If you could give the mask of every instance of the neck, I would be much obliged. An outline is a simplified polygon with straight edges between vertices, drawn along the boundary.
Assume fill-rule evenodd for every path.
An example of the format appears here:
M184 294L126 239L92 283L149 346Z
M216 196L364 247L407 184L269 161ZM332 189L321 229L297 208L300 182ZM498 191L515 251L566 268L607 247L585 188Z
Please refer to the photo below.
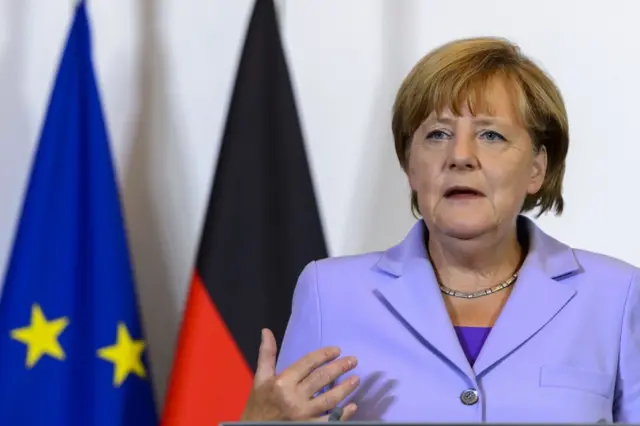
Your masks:
M429 233L428 250L432 263L441 284L459 291L470 292L494 286L511 277L521 264L523 256L523 251L518 240L516 228L514 225L508 232L502 232L496 231L478 238L469 240L461 240L439 235L435 233Z

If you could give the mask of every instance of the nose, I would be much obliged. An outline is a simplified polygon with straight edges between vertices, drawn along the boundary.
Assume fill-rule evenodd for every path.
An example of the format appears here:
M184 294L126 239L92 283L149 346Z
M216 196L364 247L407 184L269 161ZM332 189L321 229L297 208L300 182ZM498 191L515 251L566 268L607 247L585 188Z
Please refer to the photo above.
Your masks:
M475 138L471 135L462 134L458 133L449 146L450 149L447 167L451 170L470 171L477 169L479 165L479 162L477 156Z

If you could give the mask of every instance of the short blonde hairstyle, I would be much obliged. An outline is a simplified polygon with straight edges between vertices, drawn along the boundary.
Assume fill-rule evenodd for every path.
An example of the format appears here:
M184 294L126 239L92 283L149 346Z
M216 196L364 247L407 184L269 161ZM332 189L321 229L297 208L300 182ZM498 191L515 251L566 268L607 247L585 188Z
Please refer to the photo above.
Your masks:
M404 80L397 94L393 109L392 128L397 156L403 169L407 168L409 150L414 133L430 114L449 108L455 114L459 114L463 106L467 106L472 114L489 107L486 103L484 94L493 78L504 78L511 90L514 106L522 125L528 130L536 150L545 148L548 155L546 177L539 192L526 197L521 210L525 212L538 208L538 216L550 210L560 216L564 206L562 186L569 143L568 117L560 91L549 76L520 51L518 46L502 38L483 37L457 40L446 44L430 52L417 63ZM414 214L420 214L416 193L412 191L411 204Z

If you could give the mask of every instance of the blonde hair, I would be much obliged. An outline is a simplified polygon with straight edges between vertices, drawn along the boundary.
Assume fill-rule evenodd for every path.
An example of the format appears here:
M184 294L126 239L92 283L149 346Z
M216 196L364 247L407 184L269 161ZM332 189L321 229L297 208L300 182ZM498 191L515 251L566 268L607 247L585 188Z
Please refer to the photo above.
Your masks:
M501 78L508 83L515 109L522 125L529 131L536 151L544 147L547 152L547 174L539 192L527 196L522 207L522 213L538 208L538 216L550 210L559 216L563 210L562 183L565 170L565 162L569 144L568 118L563 100L559 90L549 76L520 51L518 46L504 39L489 37L455 40L430 52L419 61L405 78L397 94L393 109L392 128L397 156L402 167L406 170L409 150L414 133L426 118L433 112L438 113L446 108L459 115L462 107L467 106L472 114L488 108L484 94L493 78ZM420 215L416 192L411 193L411 204L414 214Z

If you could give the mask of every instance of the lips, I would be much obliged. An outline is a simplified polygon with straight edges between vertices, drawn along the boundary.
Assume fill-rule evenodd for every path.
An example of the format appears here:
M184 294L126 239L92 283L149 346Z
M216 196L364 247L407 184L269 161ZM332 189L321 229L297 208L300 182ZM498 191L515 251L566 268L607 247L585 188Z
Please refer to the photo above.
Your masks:
M484 195L482 192L472 187L462 186L455 186L446 190L444 194L444 198L464 198L483 197Z

